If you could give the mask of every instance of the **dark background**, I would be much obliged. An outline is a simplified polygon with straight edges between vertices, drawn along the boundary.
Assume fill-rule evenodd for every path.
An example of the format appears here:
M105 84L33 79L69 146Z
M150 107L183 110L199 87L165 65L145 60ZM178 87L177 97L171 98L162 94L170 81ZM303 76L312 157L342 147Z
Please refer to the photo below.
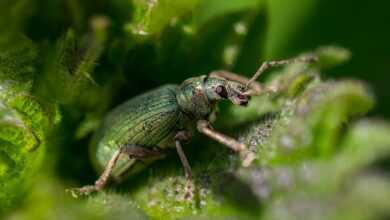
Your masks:
M273 2L278 6L271 7L269 13L270 21L274 20L275 24L271 23L268 35L268 45L269 51L267 55L273 58L294 54L303 50L326 44L336 44L348 48L352 51L352 58L350 62L332 71L326 77L351 77L363 79L369 83L374 91L377 98L377 105L372 114L386 117L390 117L390 94L387 90L390 79L390 2L377 0L371 1L339 1L335 0L319 1L287 1L277 0ZM303 5L307 5L307 9L305 14Z

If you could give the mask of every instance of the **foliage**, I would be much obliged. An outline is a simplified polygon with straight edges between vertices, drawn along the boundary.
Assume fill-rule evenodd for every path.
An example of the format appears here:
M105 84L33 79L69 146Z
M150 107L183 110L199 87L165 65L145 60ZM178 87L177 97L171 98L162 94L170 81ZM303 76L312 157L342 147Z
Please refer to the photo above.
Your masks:
M5 0L0 3L0 217L8 219L159 219L384 219L389 216L390 186L389 182L390 124L382 119L361 118L373 108L375 99L370 87L362 81L354 79L329 79L330 74L347 70L343 76L354 77L349 71L356 70L355 50L360 61L359 52L352 43L352 51L336 46L317 47L317 44L332 42L332 38L314 38L296 49L296 37L301 36L307 23L324 4L308 0L294 0L289 11L284 6L285 2L277 0L196 0L184 1L162 0L125 0L99 1L55 0L51 1L33 0L11 1ZM227 103L221 103L221 111L215 125L217 129L239 138L256 153L257 159L251 167L241 169L238 156L218 144L199 135L185 150L195 175L195 198L190 201L184 199L184 174L179 160L174 153L118 186L112 185L104 191L90 197L76 200L65 193L65 188L92 183L98 175L93 171L88 153L88 146L93 133L108 110L127 99L164 83L178 83L191 76L207 73L216 69L226 69L250 76L264 59L302 53L308 51L318 54L319 62L314 64L293 64L265 74L261 80L265 85L277 91L252 98L248 108L233 107ZM386 101L379 99L379 107L374 112L386 114ZM379 83L374 88L380 98L385 96ZM374 65L378 59L364 61L369 65ZM352 58L345 69L339 67ZM366 78L375 83L378 79Z

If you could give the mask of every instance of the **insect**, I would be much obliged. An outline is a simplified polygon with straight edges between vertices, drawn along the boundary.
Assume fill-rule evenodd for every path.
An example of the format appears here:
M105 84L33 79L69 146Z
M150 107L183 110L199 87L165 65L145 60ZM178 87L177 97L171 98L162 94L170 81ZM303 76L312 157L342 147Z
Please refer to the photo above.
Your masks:
M264 71L270 68L298 62L308 63L317 60L315 56L307 55L291 59L264 62L253 76L249 79L227 71L214 71L209 74L187 79L180 85L166 85L135 97L122 104L109 113L95 135L94 154L96 156L97 166L103 168L100 176L94 184L69 190L75 196L84 195L103 189L111 178L119 181L134 172L141 169L152 162L163 157L167 153L166 149L175 148L182 163L187 181L186 198L192 198L192 181L193 175L189 164L182 147L182 143L189 142L193 129L239 153L243 166L247 168L255 158L255 154L249 150L245 145L230 137L213 129L209 119L214 112L218 101L225 99L231 101L234 105L245 106L250 102L250 97L261 94L269 89L261 86L256 80Z

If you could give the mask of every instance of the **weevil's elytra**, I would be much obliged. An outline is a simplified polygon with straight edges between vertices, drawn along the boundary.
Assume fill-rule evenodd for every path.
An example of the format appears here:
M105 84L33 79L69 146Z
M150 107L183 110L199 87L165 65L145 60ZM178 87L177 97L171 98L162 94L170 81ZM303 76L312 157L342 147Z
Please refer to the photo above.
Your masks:
M109 113L103 123L103 125L96 134L96 152L97 164L99 168L104 167L107 162L118 149L125 146L128 150L130 144L141 147L163 149L169 146L174 146L174 136L178 130L186 129L188 120L178 107L176 99L176 85L165 85L149 92L131 99ZM118 178L128 169L124 168L135 162L123 156L118 159L117 164L111 174L114 178ZM110 140L117 140L115 144L110 143ZM143 162L147 162L146 158Z
M314 60L313 56L306 56L288 60L264 62L251 79L225 71L215 71L207 75L190 78L179 85L165 85L135 97L118 106L107 115L100 128L95 134L92 155L96 159L95 164L97 168L104 171L94 185L71 190L74 195L85 194L102 189L111 177L117 180L121 180L127 175L139 170L155 160L163 158L169 148L175 148L183 165L188 182L186 197L191 199L192 193L192 172L181 145L190 139L191 133L195 130L215 140L239 153L243 166L249 166L255 158L254 153L248 150L244 144L213 129L210 124L210 116L214 114L216 103L223 99L227 99L235 105L246 106L251 96L260 94L268 90L255 81L266 69L296 62L310 62Z

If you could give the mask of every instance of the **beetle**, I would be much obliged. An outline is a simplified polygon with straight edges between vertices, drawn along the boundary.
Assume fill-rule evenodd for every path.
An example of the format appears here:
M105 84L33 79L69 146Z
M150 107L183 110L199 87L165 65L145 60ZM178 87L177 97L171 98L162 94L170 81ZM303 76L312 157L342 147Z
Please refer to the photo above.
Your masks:
M256 80L267 69L297 62L311 63L317 59L315 55L306 55L298 57L284 60L264 62L250 79L234 73L222 70L214 71L209 74L187 79L181 85L165 85L135 97L118 106L105 117L101 126L95 134L93 144L94 148L93 154L96 158L96 163L103 171L94 184L69 190L73 196L84 195L103 189L110 177L119 181L134 172L141 169L152 162L163 157L166 153L166 149L175 147L184 169L187 182L186 198L192 198L192 171L182 148L182 143L190 140L192 132L195 128L199 132L239 153L243 166L247 168L255 158L254 152L248 150L246 146L235 139L213 129L210 122L210 117L214 112L218 101L225 99L230 100L234 105L247 106L251 96L259 95L266 91L270 91L270 88L263 88Z

